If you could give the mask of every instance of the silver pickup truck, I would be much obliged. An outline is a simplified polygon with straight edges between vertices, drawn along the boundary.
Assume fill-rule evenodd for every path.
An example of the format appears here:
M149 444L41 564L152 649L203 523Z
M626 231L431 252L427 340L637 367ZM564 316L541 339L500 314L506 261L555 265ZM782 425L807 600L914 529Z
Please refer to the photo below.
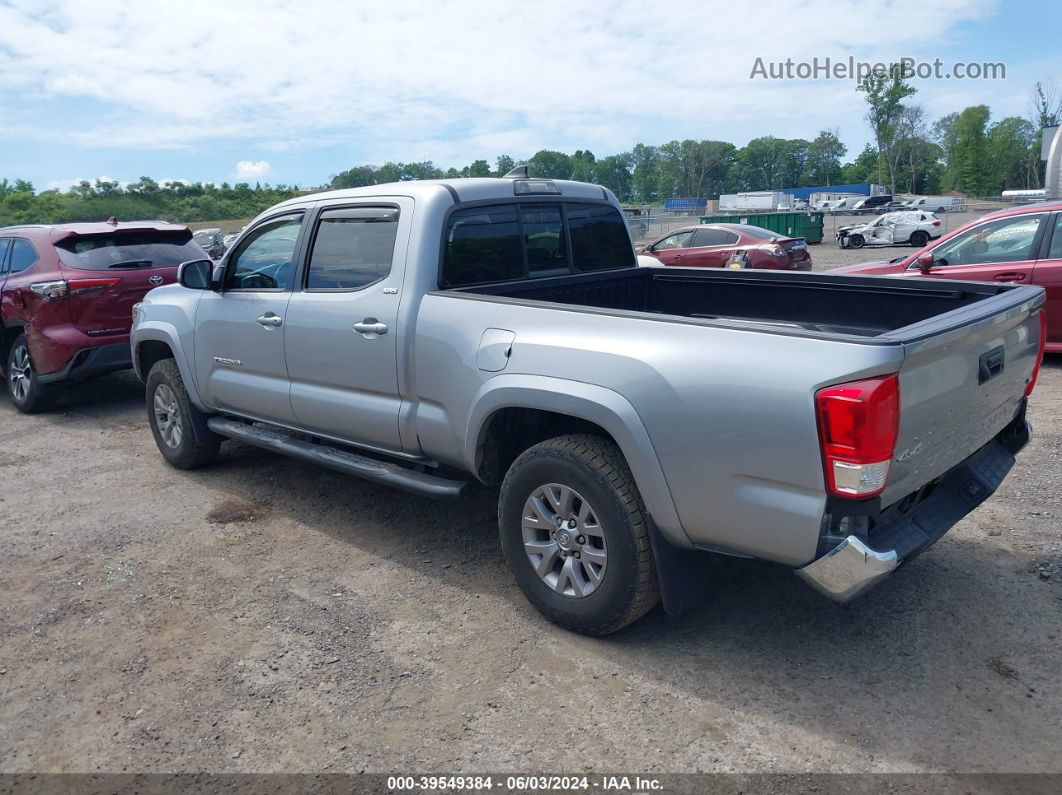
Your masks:
M695 551L759 558L780 563L835 600L851 599L931 544L997 489L1029 435L1025 412L1043 347L1042 289L1024 286L767 271L638 268L622 210L609 190L589 184L529 178L518 171L505 178L409 182L308 195L279 204L252 221L220 263L185 262L177 284L152 290L135 310L132 360L145 385L150 426L163 457L178 469L207 464L225 438L255 445L427 497L457 499L470 478L499 487L499 540L515 579L531 602L551 620L576 631L605 635L639 618L662 598L666 610L681 611L705 576Z

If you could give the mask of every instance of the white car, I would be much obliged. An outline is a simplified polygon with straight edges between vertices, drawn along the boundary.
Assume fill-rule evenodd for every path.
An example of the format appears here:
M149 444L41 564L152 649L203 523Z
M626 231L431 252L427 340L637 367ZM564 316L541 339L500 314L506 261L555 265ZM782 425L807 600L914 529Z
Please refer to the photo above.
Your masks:
M865 246L882 246L908 244L920 248L926 245L929 241L940 237L942 233L941 222L929 212L912 210L888 212L865 224L855 224L841 227L837 230L836 237L839 246L843 248L861 248Z

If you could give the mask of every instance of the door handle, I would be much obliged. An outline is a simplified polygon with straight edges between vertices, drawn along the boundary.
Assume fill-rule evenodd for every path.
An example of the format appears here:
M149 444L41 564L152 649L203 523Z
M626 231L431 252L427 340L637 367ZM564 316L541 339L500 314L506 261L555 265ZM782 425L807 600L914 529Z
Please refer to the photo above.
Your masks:
M267 329L279 327L282 325L282 318L271 312L267 312L267 313L257 318L256 322Z
M1001 273L994 276L994 280L1002 282L1015 282L1024 281L1026 277L1025 273L1017 272L1004 272L1006 273Z
M370 317L352 325L355 331L364 335L372 335L377 336L386 334L388 331L388 326L384 323L379 321L375 318Z

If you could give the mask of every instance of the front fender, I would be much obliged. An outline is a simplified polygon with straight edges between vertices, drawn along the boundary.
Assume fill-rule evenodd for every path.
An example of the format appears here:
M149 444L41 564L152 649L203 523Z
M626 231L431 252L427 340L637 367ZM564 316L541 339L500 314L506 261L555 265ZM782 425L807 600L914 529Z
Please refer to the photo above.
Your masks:
M199 392L191 357L182 342L176 327L171 323L159 320L146 320L138 323L131 333L131 342L134 371L143 382L148 374L141 372L139 350L142 344L149 341L165 342L173 353L191 402L202 411L210 411L203 401Z
M503 374L490 379L484 383L474 397L465 433L464 461L469 472L477 471L477 453L494 413L505 408L527 408L555 412L597 424L610 434L620 448L633 475L647 509L658 528L673 545L684 548L694 548L682 527L660 463L649 436L637 412L627 399L615 391L596 385L545 376L514 374Z

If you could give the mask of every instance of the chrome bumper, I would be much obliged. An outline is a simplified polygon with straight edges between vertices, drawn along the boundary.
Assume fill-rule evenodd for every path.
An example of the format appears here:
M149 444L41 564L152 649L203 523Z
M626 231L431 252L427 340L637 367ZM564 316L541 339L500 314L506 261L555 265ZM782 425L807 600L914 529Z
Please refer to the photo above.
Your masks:
M899 563L899 558L895 550L880 552L872 549L854 535L850 535L827 554L808 565L795 571L798 576L827 597L840 602L847 602L873 586L893 571Z

